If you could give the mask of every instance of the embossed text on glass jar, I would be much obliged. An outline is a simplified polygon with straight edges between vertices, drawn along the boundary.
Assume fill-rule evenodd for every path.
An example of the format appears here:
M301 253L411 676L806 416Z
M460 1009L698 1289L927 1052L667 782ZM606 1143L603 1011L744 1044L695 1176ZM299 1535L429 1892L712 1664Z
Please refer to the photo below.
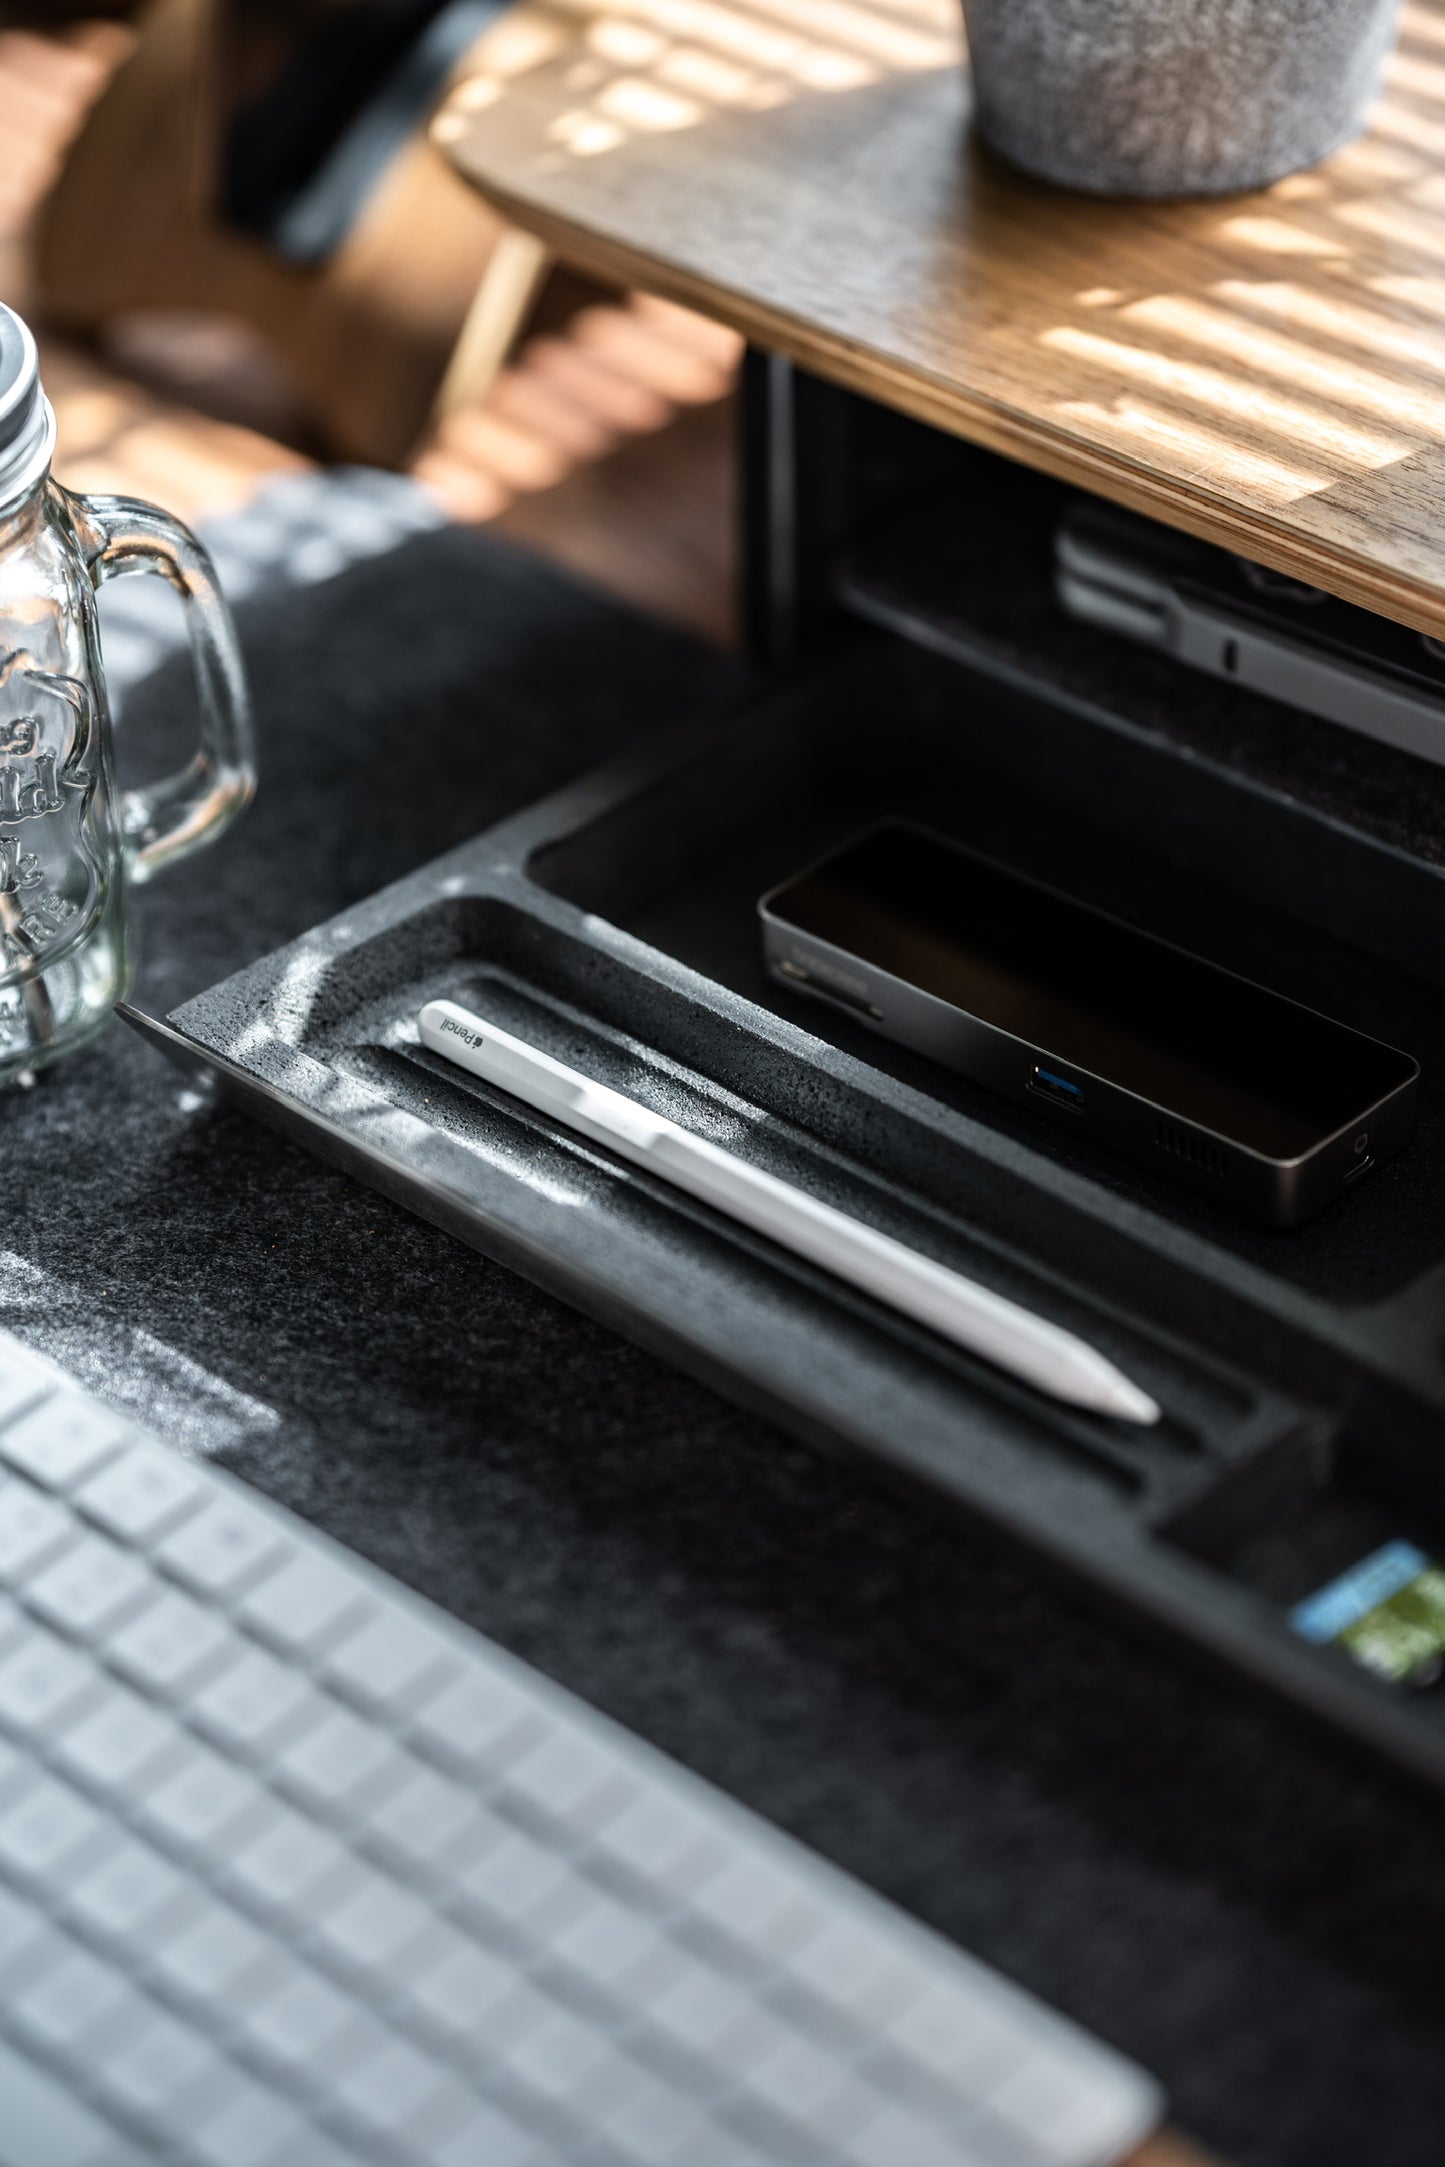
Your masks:
M255 785L247 700L233 629L206 556L186 530L155 507L116 497L78 498L55 483L48 472L54 425L37 379L34 343L18 316L0 307L0 1084L23 1079L94 1036L130 985L129 886L213 838L247 803ZM186 769L148 789L117 795L93 590L107 577L155 571L168 579L188 606L201 711L199 748Z

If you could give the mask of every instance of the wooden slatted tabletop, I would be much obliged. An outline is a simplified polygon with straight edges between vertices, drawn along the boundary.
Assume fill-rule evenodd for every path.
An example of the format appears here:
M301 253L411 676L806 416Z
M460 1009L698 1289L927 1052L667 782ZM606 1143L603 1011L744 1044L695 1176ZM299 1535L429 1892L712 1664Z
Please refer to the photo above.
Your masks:
M527 0L497 26L434 126L446 154L487 197L575 266L690 303L834 381L1416 626L1445 635L1445 0L1413 0L1369 135L1319 169L1252 196L1161 206L1075 198L1010 173L974 143L953 0Z

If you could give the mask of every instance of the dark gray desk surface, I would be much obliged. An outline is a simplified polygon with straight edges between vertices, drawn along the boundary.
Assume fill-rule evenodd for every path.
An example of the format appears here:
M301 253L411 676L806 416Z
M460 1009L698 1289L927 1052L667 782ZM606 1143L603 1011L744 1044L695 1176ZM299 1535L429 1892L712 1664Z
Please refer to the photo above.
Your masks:
M0 1239L0 1318L193 1447L209 1452L496 1637L1144 2060L1169 2084L1177 2123L1244 2167L1438 2167L1445 2154L1445 1831L1437 1813L1167 1650L1150 1647L974 1536L778 1434L231 1111L197 1106L154 1054L120 1029L30 1093L0 1100L6 1211ZM264 789L242 829L139 896L143 1005L159 1012L618 747L727 690L728 666L581 593L478 536L447 531L242 618L258 700ZM154 765L190 715L186 669L175 666L131 702L126 759Z

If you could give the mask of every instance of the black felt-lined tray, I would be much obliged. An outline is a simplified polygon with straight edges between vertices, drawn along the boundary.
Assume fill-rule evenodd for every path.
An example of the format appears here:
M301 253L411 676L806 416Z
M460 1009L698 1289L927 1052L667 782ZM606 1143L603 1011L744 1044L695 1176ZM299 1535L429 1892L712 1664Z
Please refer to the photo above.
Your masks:
M1445 1110L1439 1096L1445 1022L1438 988L1392 959L1397 922L1440 922L1441 878L1434 868L1105 716L886 644L751 714L670 740L571 787L189 1003L154 1031L177 1058L210 1068L255 1108L458 1235L808 1435L925 1486L1444 1786L1445 1698L1403 1696L1290 1633L1287 1606L1390 1533L1445 1550ZM1418 1142L1310 1227L1271 1235L935 1068L763 977L753 905L769 884L882 812L914 813L1415 1051L1426 1071ZM1092 1338L1162 1401L1166 1420L1153 1435L1059 1408L422 1051L413 1024L421 1002L444 994ZM1281 907L1285 863L1314 868L1326 901L1314 925ZM1337 922L1350 894L1360 902L1346 943Z

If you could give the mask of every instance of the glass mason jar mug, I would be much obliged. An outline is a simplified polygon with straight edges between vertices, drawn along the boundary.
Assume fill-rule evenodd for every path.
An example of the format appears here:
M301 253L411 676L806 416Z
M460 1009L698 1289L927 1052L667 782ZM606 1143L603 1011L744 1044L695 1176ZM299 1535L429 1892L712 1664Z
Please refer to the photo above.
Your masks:
M234 631L209 561L188 530L154 506L119 497L73 495L50 478L54 420L40 384L34 340L19 316L0 305L0 1084L19 1082L96 1035L131 982L128 887L215 838L251 800L255 781L248 699ZM105 579L147 570L163 575L183 597L192 641L200 708L199 745L187 768L144 789L117 793L94 592Z

